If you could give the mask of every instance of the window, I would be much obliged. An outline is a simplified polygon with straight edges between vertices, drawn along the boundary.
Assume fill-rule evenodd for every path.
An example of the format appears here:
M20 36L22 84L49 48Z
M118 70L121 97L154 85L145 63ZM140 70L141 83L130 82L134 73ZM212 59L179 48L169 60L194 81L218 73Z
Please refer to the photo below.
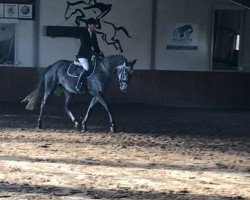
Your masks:
M236 43L235 50L238 51L240 50L240 35L237 35L236 38Z
M11 65L10 66L14 65L15 55L15 24L0 24L0 65L7 66Z
M239 58L239 54L241 50L240 41L241 36L242 16L242 10L236 10L230 9L232 10L222 9L215 9L214 33L213 54L213 69L222 70L239 70L239 65L240 61Z

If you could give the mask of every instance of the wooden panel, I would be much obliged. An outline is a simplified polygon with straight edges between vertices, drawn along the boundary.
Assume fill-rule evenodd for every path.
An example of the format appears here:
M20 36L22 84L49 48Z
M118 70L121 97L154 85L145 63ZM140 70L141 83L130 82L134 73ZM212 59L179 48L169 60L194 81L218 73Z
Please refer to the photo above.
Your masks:
M15 102L19 101L35 88L35 87L38 82L38 73L35 68L25 68L5 67L0 67L0 101Z
M165 71L135 70L127 93L121 93L119 87L117 79L112 79L111 83L108 85L105 97L109 102L120 103L139 103L155 105L188 106L223 106L250 107L250 73L220 72L193 72L171 71ZM38 82L38 78L39 74L35 68L0 67L0 101L11 102L19 102L35 88ZM89 100L88 96L75 98L75 101Z

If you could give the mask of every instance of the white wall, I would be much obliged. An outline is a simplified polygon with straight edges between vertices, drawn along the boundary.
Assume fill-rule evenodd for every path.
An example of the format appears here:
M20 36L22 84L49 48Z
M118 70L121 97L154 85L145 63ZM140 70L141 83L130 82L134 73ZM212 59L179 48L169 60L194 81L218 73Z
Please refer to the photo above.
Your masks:
M35 22L31 20L21 20L23 21L19 21L16 25L16 66L27 67L33 67L34 65L34 58L35 52L37 48L35 45L34 36L34 24Z
M66 7L66 1L62 0L40 0L39 27L40 27L39 34L39 53L38 62L39 67L46 67L51 64L57 60L62 59L68 59L72 60L77 51L78 41L73 38L53 38L45 36L45 26L55 25L54 26L60 25L65 26L74 26L64 21L64 11Z
M137 69L150 69L151 30L151 13L152 1L138 0L119 0L117 1L107 0L102 2L106 4L112 4L112 10L103 18L107 21L109 21L117 25L125 27L131 36L131 39L127 38L124 34L120 33L119 37L121 41L124 52L122 53L126 58L131 59L138 58ZM72 20L65 21L64 17L64 13L67 6L66 0L42 0L40 3L40 36L39 65L43 67L52 63L59 59L66 59L73 60L81 44L78 39L72 38L51 38L44 35L44 29L46 25L75 26L73 18L72 16ZM115 50L114 46L107 46L99 37L99 44L101 49L104 53L106 55L120 54L120 52ZM76 2L75 0L70 2Z
M154 68L160 70L190 70L205 71L210 70L211 55L212 33L213 9L216 5L232 5L231 1L227 0L157 0L157 5L155 49L155 66L150 66L151 56L152 6L153 0L97 0L100 2L113 5L112 10L103 18L107 21L110 21L117 25L124 26L132 37L131 39L127 38L124 34L118 33L124 50L123 55L129 59L138 58L136 69L150 69ZM46 67L57 60L62 59L68 59L73 61L80 45L79 39L62 37L53 38L45 36L45 27L49 25L57 26L75 26L73 18L67 21L64 18L64 13L67 6L67 0L37 0L38 14L35 21L15 21L16 25L16 65L24 67L34 67L32 66ZM197 42L198 50L167 50L166 47L169 40L173 37L171 34L171 25L176 24L184 24L186 23L197 24ZM243 62L244 70L250 71L250 62L249 58L250 50L250 40L248 32L250 31L250 14L248 13L245 18L246 20L244 30L245 36L243 39ZM99 37L99 42L101 50L107 55L116 54L120 54L120 52L115 50L114 47L106 45ZM68 0L75 3L78 0ZM107 26L104 31L109 32ZM37 26L39 30L34 30Z
M156 69L169 70L210 70L211 41L212 19L212 1L208 1L194 0L190 1L182 0L158 0L157 15L157 24L156 47L156 64L155 62ZM197 25L197 31L198 29L197 38L198 50L166 50L167 42L173 38L174 29L170 30L174 24L193 24ZM171 35L168 33L172 33Z
M182 70L187 71L191 70L200 71L212 70L211 61L211 52L213 33L213 14L215 8L222 7L231 9L238 6L238 5L228 0L194 0L190 1L182 0L157 0L157 14L156 39L155 68L161 70ZM173 26L179 24L191 24L196 25L198 29L197 38L198 50L167 50L168 42L173 39ZM250 39L249 35L250 27L250 14L248 9L248 14L245 18L244 28L244 34L242 54L243 62L243 70L250 71L250 61L249 57L250 51Z

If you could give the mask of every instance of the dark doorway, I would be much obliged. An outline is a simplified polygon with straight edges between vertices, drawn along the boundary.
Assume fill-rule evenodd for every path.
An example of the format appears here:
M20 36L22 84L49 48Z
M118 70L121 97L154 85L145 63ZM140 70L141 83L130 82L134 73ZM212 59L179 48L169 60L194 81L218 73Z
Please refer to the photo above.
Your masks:
M215 10L214 25L214 33L213 56L213 69L222 70L239 70L239 56L241 44L240 45L241 37L241 30L242 10L223 10L217 9L219 10Z

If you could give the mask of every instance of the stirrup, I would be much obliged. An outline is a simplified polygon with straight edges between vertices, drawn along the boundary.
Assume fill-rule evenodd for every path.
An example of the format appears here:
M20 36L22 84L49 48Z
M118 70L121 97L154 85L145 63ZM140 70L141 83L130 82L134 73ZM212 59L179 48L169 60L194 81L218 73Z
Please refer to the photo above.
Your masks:
M79 92L83 90L83 86L80 82L80 84L77 84L75 87L75 89Z

